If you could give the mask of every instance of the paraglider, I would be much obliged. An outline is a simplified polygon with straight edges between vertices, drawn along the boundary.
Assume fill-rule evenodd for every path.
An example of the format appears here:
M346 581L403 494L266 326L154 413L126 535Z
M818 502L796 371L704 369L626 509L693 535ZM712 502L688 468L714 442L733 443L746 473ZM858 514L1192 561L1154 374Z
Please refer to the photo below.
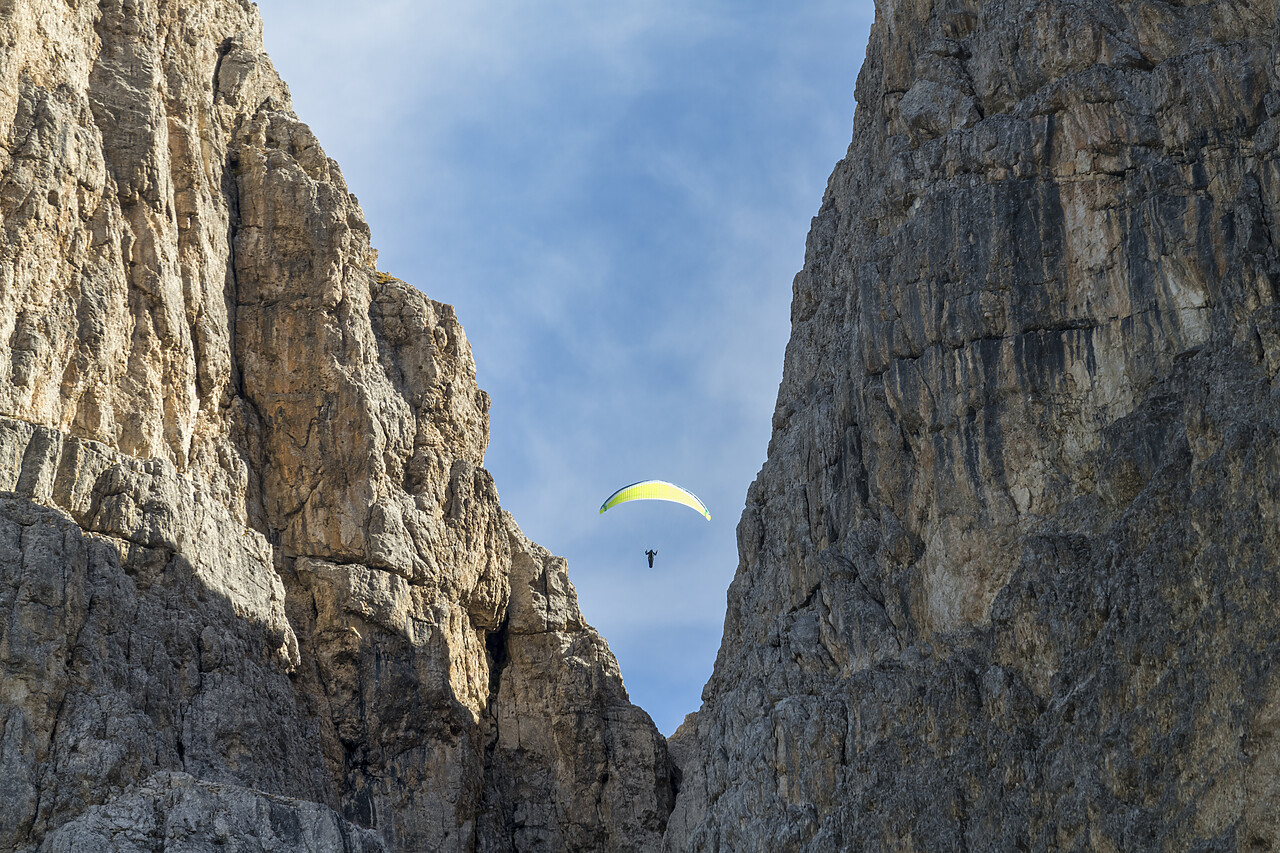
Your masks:
M710 522L711 516L705 505L694 494L679 486L668 482L657 480L647 480L631 484L620 489L608 498L598 510L601 514L617 505L634 500L665 500L685 505L699 512Z
M654 558L657 554L657 551L653 549L645 550L645 553L648 558L648 564L649 568L653 568L654 562Z

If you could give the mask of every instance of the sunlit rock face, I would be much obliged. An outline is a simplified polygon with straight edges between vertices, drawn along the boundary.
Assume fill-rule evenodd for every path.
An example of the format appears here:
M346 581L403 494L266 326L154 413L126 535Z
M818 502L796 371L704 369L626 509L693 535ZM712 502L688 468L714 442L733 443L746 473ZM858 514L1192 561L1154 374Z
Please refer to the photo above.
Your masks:
M242 0L17 0L0 7L0 851L207 849L229 842L244 850L658 850L673 796L665 744L647 716L629 703L614 656L580 615L564 563L526 540L502 508L482 461L488 438L488 397L476 387L471 350L452 310L376 269L367 223L337 168L291 111L287 90L264 55L256 7Z
M666 842L677 851L974 850L1259 850L1280 848L1280 612L1280 403L1275 384L1280 365L1280 198L1277 4L1273 0L1182 2L880 0L858 89L853 143L831 178L794 286L793 323L769 453L738 528L741 563L730 592L723 644L701 708L671 741L683 777Z

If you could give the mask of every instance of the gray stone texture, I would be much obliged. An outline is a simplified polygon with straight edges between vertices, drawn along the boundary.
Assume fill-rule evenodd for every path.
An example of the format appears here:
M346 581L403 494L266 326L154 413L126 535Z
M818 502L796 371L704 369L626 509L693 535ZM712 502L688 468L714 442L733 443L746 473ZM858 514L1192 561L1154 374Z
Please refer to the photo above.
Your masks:
M527 541L503 509L482 460L488 438L488 397L476 387L471 350L452 310L377 269L368 227L339 170L290 110L288 92L263 52L257 9L245 0L15 0L0 5L0 850L657 850L674 797L665 743L645 714L630 704L608 645L582 620L564 563Z
M524 538L483 467L488 403L454 312L377 269L368 227L339 170L290 110L288 93L263 52L257 11L243 0L13 0L0 4L0 850L651 851L684 851L973 850L1267 850L1280 848L1280 527L1280 71L1280 11L1275 0L881 0L859 84L853 143L831 179L794 286L793 322L767 463L748 494L721 652L702 704L667 745L626 695L615 658L580 614L564 561Z
M682 777L666 845L676 851L1280 850L1280 514L1280 163L1280 28L1275 0L1176 2L1157 0L880 0L858 89L853 143L831 177L794 285L793 324L767 462L750 490L738 532L741 563L729 592L723 644L701 707L670 741Z

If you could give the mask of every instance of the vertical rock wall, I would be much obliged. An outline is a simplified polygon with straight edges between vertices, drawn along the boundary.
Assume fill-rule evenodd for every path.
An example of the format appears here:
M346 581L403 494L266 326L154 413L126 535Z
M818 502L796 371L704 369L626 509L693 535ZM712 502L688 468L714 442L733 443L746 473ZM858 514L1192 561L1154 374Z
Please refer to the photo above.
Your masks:
M615 659L580 616L564 564L524 540L483 467L489 398L476 387L470 348L452 310L376 269L368 228L337 167L290 110L288 93L263 52L257 10L244 0L105 0L101 3L17 0L0 6L0 780L0 850L153 849L167 844L214 845L232 839L259 850L647 850L659 845L672 798L665 744L647 716L628 702Z
M1280 89L1275 2L1131 0L881 0L858 87L853 144L831 177L794 289L793 325L767 463L751 489L738 531L741 562L730 592L723 644L702 705L671 741L684 778L666 838L672 850L1259 850L1279 847L1280 683L1272 664L1280 651L1280 397L1280 254Z

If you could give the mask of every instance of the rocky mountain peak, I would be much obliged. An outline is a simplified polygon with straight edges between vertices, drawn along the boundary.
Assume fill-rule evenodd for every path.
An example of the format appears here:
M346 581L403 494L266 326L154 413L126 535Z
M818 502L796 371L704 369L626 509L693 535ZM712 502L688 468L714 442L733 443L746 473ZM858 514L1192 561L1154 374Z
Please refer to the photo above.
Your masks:
M674 850L895 850L1270 849L1276 846L1274 704L1275 600L1276 336L1277 77L1275 3L1053 2L946 3L880 1L858 89L853 144L831 178L794 286L793 325L768 460L749 493L739 532L742 563L730 590L724 642L701 708L671 741L685 777L667 837Z
M614 656L579 614L565 564L523 537L483 466L490 400L476 385L471 349L452 309L377 268L368 226L338 167L291 110L288 92L263 51L257 7L239 0L66 3L23 0L0 11L0 373L0 590L0 802L0 850L150 849L233 840L245 850L375 850L652 849L659 844L673 797L665 743L647 716L629 703Z

